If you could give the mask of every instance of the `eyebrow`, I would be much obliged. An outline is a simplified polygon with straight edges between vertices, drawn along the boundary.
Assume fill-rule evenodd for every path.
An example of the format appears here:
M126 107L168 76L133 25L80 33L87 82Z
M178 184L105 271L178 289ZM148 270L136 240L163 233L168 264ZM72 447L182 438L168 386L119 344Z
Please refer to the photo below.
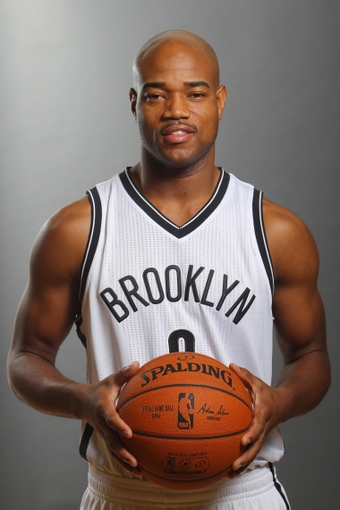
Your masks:
M165 86L165 82L148 82L144 84L142 88L144 90L148 88L163 88Z
M191 88L203 86L204 87L210 88L210 86L207 82L203 81L194 81L190 82L186 82L183 84L187 87L191 87ZM144 90L148 88L163 88L167 85L166 84L165 82L148 82L143 85L142 89Z
M185 82L185 85L188 87L199 87L201 86L205 87L210 88L210 86L207 82L203 81L195 81L193 82Z

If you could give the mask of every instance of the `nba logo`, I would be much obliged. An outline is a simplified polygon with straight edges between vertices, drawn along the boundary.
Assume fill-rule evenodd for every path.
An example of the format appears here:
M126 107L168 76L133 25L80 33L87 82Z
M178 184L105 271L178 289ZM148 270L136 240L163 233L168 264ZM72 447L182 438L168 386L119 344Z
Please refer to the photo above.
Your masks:
M194 394L190 393L180 393L178 396L178 429L193 429L194 413Z

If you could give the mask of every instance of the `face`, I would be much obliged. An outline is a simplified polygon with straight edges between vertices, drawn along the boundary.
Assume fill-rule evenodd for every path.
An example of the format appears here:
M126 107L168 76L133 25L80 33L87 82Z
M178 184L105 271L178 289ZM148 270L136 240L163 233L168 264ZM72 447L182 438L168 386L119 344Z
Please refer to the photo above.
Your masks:
M196 47L173 41L169 41L148 52L139 63L139 71L136 77L135 89L131 89L130 96L132 110L139 127L142 145L142 156L149 163L157 163L163 166L179 168L191 166L203 159L214 158L214 145L218 130L218 123L221 118L226 97L226 90L224 86L218 86L216 70L208 56Z

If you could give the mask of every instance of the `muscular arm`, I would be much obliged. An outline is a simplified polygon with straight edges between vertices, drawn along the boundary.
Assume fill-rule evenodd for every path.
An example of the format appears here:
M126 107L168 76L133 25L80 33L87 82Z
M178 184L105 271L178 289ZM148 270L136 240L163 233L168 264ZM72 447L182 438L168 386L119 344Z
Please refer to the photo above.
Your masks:
M116 432L129 436L133 435L130 429L119 417L115 410L114 403L121 386L139 368L137 363L110 376L96 385L81 384L66 378L55 367L57 352L71 329L79 304L78 295L80 271L89 233L91 213L89 201L85 198L60 211L48 221L40 233L33 247L31 258L29 281L19 306L15 322L13 337L8 358L8 375L10 386L18 398L41 412L65 417L82 419L88 422L102 435L113 455L120 462L125 461L134 466L138 465L136 461L122 446Z
M272 255L275 278L275 290L273 302L273 311L278 341L283 356L284 366L278 381L278 388L281 392L281 409L282 415L280 422L295 416L306 413L315 407L321 400L327 391L330 380L330 370L326 342L325 318L323 305L317 287L317 281L319 264L317 248L309 231L300 219L285 209L267 202L267 206L264 210L269 247Z
M11 388L20 399L40 411L75 418L79 410L79 403L71 381L66 380L55 368L55 360L59 347L71 329L78 305L77 291L79 279L79 271L88 233L90 216L89 203L85 199L62 210L49 220L42 229L32 249L29 281L19 306L15 322L13 338L8 360L8 372Z
M234 463L234 471L247 465L257 454L267 433L280 423L311 410L319 403L327 391L330 380L330 369L326 343L324 310L317 287L318 267L319 263L316 245L309 231L302 221L291 212L266 200L264 204L264 222L275 275L275 291L273 299L273 312L278 341L282 353L284 365L276 388L271 388L244 369L231 365L235 370L252 389L255 403L253 426L243 438L243 445L249 445L244 455Z

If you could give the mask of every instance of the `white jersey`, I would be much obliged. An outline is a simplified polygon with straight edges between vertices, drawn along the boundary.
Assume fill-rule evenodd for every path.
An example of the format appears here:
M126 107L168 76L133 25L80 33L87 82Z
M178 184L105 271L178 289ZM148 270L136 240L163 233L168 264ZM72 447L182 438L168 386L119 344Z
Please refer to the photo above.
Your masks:
M136 360L142 364L171 350L193 350L213 357L228 365L232 362L246 368L267 383L271 384L272 366L272 296L274 284L273 273L262 221L262 194L249 185L222 170L218 184L209 202L185 225L178 227L161 214L136 188L127 170L88 192L92 207L92 219L91 232L82 270L81 291L81 312L76 322L79 335L86 347L89 383L96 383ZM100 470L126 477L133 476L114 462L103 441L90 425L83 423L80 451L83 457ZM283 454L283 442L276 428L267 438L254 465L277 461Z

